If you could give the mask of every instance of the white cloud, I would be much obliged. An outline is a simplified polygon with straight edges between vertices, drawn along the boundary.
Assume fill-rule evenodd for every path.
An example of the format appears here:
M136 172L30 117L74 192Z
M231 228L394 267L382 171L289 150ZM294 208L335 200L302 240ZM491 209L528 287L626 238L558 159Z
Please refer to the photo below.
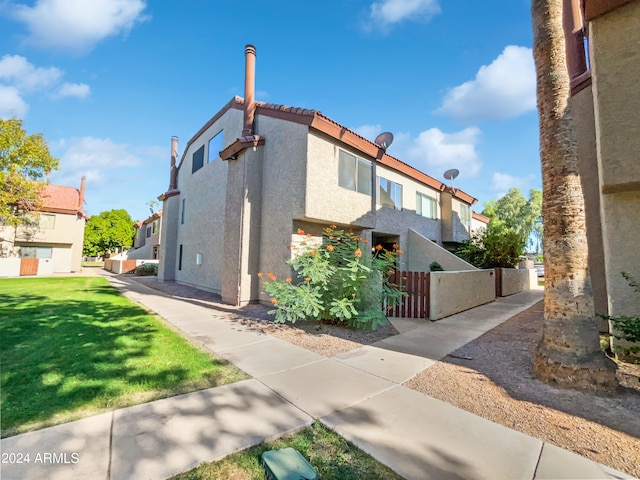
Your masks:
M64 83L59 86L55 94L55 98L74 97L83 98L87 97L90 93L90 87L83 83L78 84L74 83Z
M449 116L458 121L468 123L486 119L506 119L516 117L536 108L536 77L531 48L516 46L507 46L499 56L489 65L482 66L478 71L474 79L457 86L448 91L440 107L436 112Z
M51 147L62 151L53 153L60 158L60 169L56 175L56 183L65 184L75 184L81 176L86 176L88 184L106 184L110 175L109 171L115 171L125 168L134 168L142 165L142 160L136 155L131 153L128 144L116 144L109 138L82 137L56 141Z
M382 133L382 127L379 123L375 125L362 125L358 127L351 129L360 135L365 138L371 141L374 141L378 134Z
M22 92L30 92L45 89L54 84L63 76L63 72L54 67L43 68L34 66L24 57L17 55L4 55L0 60L0 81L11 84Z
M37 0L34 6L9 4L11 15L19 21L25 24L29 32L26 42L43 48L81 53L89 52L98 42L108 37L128 33L136 24L148 19L142 13L146 6L146 0Z
M405 20L418 21L427 21L440 12L440 8L438 0L382 0L373 3L370 7L368 16L365 25L366 30L378 28L384 31Z
M446 170L452 168L460 169L460 178L476 176L480 171L482 164L481 160L476 150L481 131L473 126L458 132L447 134L436 128L432 128L422 132L413 139L410 134L403 133L396 135L394 144L391 148L394 156L433 176L438 177Z
M18 90L14 87L0 85L0 118L7 119L13 117L24 118L28 110L28 106L21 96Z
M494 172L492 177L490 186L491 190L498 193L497 197L500 197L507 193L510 188L518 188L522 191L526 192L534 187L534 183L537 178L533 173L525 177L517 177L498 172Z
M53 98L64 98L69 97L86 98L90 93L90 87L83 83L71 83L67 82L60 84L65 72L55 67L37 67L29 62L26 58L19 55L4 55L0 60L0 116L16 116L24 119L28 110L28 105L24 98L30 94L42 92Z

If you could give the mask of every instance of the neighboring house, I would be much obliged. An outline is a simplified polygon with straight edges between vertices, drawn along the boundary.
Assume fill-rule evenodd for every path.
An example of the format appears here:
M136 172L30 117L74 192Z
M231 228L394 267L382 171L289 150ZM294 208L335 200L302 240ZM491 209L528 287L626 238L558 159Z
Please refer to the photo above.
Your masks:
M281 277L291 275L286 261L292 257L292 246L306 239L299 229L320 240L324 227L331 224L354 231L372 246L380 244L389 249L396 243L406 253L400 256L401 268L421 268L423 261L412 263L408 254L413 247L425 244L440 246L468 239L472 224L474 197L458 189L454 189L386 153L385 148L370 141L316 111L253 101L255 49L248 45L246 52L245 99L234 97L188 141L181 159L177 165L177 137L172 137L171 176L169 190L158 198L163 201L159 277L220 294L226 303L237 304L268 300L259 283L258 272L271 272ZM437 254L446 256L461 269L474 268L438 247Z
M48 184L44 186L42 195L43 207L38 211L29 214L27 223L15 229L11 227L0 227L0 233L3 256L7 258L0 265L0 276L35 275L74 272L80 271L81 267L85 223L87 218L83 209L85 184L86 178L82 177L80 189L72 187Z
M570 105L576 125L580 173L584 192L589 250L589 266L593 287L596 312L619 317L625 315L633 317L640 313L638 296L622 275L622 271L640 282L640 160L640 92L638 82L640 73L640 0L565 0L565 36L567 43L567 60L571 81L571 94ZM588 62L585 56L584 39L588 39ZM608 331L605 321L600 329Z
M128 259L158 259L159 255L161 240L162 210L153 214L145 220L136 222L135 226L136 230L133 248L128 251L126 255Z
M471 231L480 231L486 229L487 225L491 219L486 216L476 212L472 212L471 227Z

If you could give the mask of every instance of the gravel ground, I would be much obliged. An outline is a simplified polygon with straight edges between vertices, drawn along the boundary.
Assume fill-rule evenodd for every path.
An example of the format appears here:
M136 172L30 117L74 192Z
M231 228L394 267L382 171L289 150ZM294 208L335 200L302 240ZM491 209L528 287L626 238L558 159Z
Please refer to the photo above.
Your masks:
M636 477L640 477L640 366L620 363L617 377L621 385L613 396L601 396L558 388L536 380L532 375L533 352L541 336L543 305L539 303L454 352L407 382L406 386L475 414L584 456ZM334 326L305 322L288 325L272 323L267 307L260 305L234 307L221 303L220 296L170 282L159 282L156 277L133 277L137 281L177 297L218 311L231 316L241 323L299 346L329 357L375 342L398 333L391 325L372 331L356 331Z
M532 372L534 349L541 336L543 306L542 302L511 319L461 348L452 354L407 382L406 386L508 427L574 452L631 475L640 477L640 365L619 364L618 377L621 386L613 396L602 396L558 388L536 380Z

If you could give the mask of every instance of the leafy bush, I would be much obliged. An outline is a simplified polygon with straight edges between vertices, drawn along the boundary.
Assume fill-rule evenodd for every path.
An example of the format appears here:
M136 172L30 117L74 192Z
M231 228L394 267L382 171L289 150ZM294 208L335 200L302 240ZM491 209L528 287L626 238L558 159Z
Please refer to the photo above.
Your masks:
M135 271L135 275L142 276L153 276L157 275L158 271L158 263L145 263L136 267Z
M614 331L613 336L631 342L640 342L640 316L633 317L624 315L619 317L613 317L604 315L600 315L601 317L611 321L612 322ZM630 275L625 272L621 272L622 276L627 280L629 286L633 288L636 294L640 292L640 283L634 280ZM624 353L625 350L629 352L640 352L640 346L632 346L628 347L616 347Z
M307 319L344 323L355 328L374 328L387 323L383 308L383 303L393 306L399 297L405 295L398 286L389 281L390 275L394 273L398 257L402 252L395 247L393 251L387 251L380 245L375 246L374 255L363 254L361 245L365 240L332 226L324 229L321 244L310 241L311 235L307 234L309 241L302 242L295 257L288 262L296 273L297 278L286 278L283 282L271 273L258 275L266 281L265 290L269 295L274 306L275 320L281 323ZM298 235L305 235L304 231L298 229Z
M430 269L430 271L444 271L444 268L437 262L435 261L431 263L429 267Z
M464 241L455 252L455 254L478 268L496 268L498 267L509 268L515 267L519 262L519 258L525 247L525 243L520 235L510 228L502 226L498 227L492 227L490 226L483 230L474 232L470 239Z

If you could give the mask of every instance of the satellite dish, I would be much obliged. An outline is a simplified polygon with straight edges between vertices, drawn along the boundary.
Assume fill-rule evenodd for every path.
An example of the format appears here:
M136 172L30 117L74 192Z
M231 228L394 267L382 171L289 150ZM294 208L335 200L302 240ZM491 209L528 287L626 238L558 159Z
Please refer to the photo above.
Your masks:
M379 134L376 138L374 142L376 144L384 150L385 150L390 146L393 141L393 134L389 132L384 132Z
M459 174L460 173L458 169L450 169L444 172L444 178L448 180L452 180L456 178Z

